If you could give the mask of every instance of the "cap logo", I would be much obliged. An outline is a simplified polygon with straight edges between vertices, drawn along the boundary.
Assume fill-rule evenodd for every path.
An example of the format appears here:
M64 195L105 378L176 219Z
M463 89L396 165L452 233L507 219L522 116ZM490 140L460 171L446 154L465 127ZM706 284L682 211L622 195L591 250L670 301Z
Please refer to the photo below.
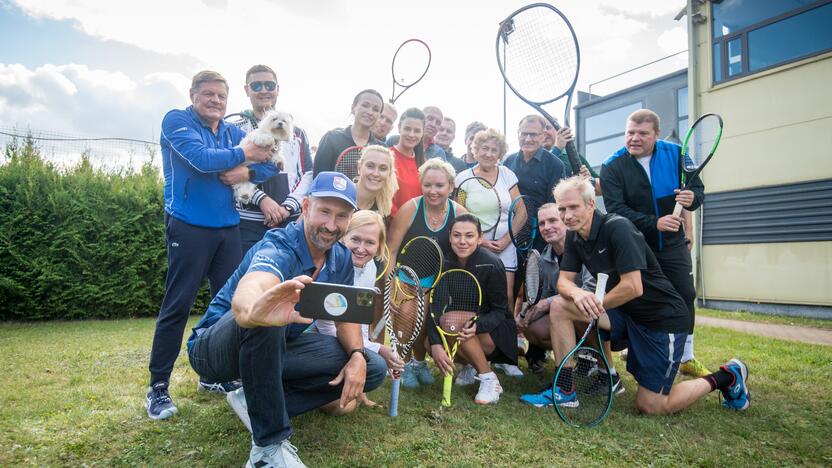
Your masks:
M335 177L333 180L333 184L334 188L340 191L342 191L346 190L347 185L347 181L345 178L341 177Z

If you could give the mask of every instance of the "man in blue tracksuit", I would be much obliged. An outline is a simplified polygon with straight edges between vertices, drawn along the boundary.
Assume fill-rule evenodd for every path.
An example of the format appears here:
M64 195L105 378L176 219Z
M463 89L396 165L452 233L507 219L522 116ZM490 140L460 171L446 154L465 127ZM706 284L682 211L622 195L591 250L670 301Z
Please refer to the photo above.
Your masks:
M190 311L203 280L208 276L212 297L219 291L241 260L239 221L231 185L249 180L253 174L255 182L262 182L278 170L273 164L254 164L248 167L243 163L263 163L270 159L271 148L263 148L247 142L241 144L244 133L235 127L224 123L228 91L227 81L217 72L203 71L194 76L190 90L191 106L183 110L172 110L163 118L160 142L163 156L166 237L168 256L166 290L157 321L150 358L150 386L146 398L147 414L152 419L165 419L178 412L168 393L170 375L182 344L183 334ZM234 390L221 384L200 382L200 387L214 391Z
M681 151L679 145L665 141L657 141L659 130L659 116L648 108L633 112L628 118L625 134L625 147L620 149L603 163L601 170L601 184L605 206L608 212L617 214L630 220L642 234L656 257L663 272L684 301L689 313L689 331L681 361L680 371L684 374L699 377L708 375L709 371L693 357L694 308L695 292L690 254L687 246L693 233L684 233L682 216L672 216L677 201L688 211L696 210L704 201L704 186L697 176L692 182L690 189L680 190Z

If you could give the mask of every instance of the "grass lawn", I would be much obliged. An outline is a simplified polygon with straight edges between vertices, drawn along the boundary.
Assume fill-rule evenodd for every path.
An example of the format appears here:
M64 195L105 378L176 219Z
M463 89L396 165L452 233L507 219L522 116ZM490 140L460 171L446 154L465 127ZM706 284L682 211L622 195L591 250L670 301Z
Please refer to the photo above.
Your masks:
M695 313L707 316L717 318L755 322L761 323L790 325L808 327L823 329L832 329L832 320L828 320L798 317L765 314L742 311L725 311L703 308L697 308Z
M402 392L399 417L391 420L383 409L366 409L338 419L314 412L293 419L293 441L305 463L311 466L562 465L684 465L727 466L832 465L832 397L827 387L832 377L832 348L760 338L727 330L703 327L697 335L697 357L713 368L735 354L751 366L752 407L743 414L722 409L714 393L681 415L665 417L639 417L634 407L635 382L625 373L626 394L616 399L610 416L600 427L590 430L572 430L560 422L553 410L528 407L517 401L520 393L535 390L539 383L531 376L517 382L501 375L505 393L497 406L481 407L473 403L474 387L454 388L455 406L440 409L441 378L434 387ZM30 324L0 324L0 466L35 465L187 465L242 466L249 452L250 437L222 398L195 392L197 379L182 353L172 378L172 396L181 411L174 419L162 422L149 421L142 406L147 376L147 360L154 320L133 320ZM384 403L390 394L388 382L370 396Z

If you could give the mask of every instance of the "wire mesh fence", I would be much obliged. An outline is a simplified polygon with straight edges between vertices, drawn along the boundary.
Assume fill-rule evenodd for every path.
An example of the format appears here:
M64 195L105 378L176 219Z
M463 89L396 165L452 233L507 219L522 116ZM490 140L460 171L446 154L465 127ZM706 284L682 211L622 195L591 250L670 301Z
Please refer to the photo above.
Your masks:
M160 145L156 142L120 137L100 137L71 135L53 131L34 129L28 127L6 126L0 125L0 148L4 148L3 155L8 148L21 147L29 141L34 145L44 159L58 167L67 168L78 164L84 156L95 168L107 171L137 170L148 163L161 170L161 158Z

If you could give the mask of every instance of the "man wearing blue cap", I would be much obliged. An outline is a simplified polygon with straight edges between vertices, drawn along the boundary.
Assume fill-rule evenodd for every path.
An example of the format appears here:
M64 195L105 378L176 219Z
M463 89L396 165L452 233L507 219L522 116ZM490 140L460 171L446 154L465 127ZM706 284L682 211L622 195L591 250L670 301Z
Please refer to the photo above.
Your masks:
M383 382L387 364L378 355L364 349L360 324L337 323L337 337L303 332L312 320L301 317L296 309L301 289L313 281L349 285L353 284L353 269L350 251L338 241L345 232L356 207L356 188L352 181L338 172L321 172L313 181L303 206L302 219L284 228L270 230L245 256L241 264L213 300L187 342L191 366L204 379L216 382L242 378L243 388L228 395L228 400L234 410L252 431L253 439L248 466L303 466L294 447L288 441L291 431L289 418L328 404L343 409L364 392L372 391Z

